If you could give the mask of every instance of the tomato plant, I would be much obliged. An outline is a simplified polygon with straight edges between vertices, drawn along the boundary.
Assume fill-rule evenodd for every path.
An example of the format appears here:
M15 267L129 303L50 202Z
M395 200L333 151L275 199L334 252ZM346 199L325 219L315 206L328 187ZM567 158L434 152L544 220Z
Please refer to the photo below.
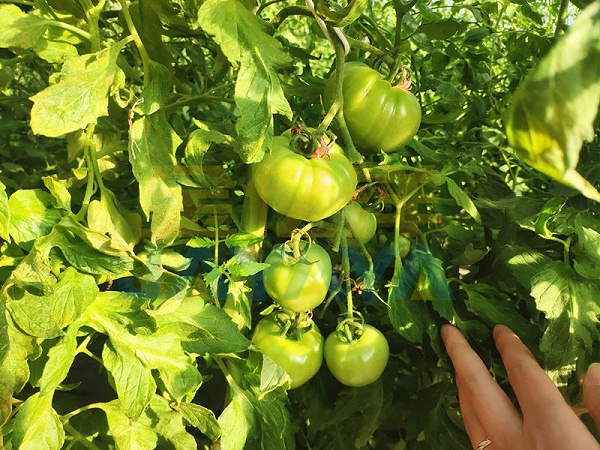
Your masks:
M258 193L268 205L281 214L297 219L308 221L320 220L332 215L341 209L353 196L357 183L356 172L338 144L320 141L318 146L309 150L307 155L295 152L288 136L273 137L273 144L269 153L253 168L253 175ZM319 150L323 152L322 156L313 154Z
M270 265L263 270L263 278L265 287L268 294L277 304L292 311L305 312L313 309L324 301L331 282L332 266L331 260L326 250L318 244L308 244L303 241L300 249L301 253L296 257L292 254L286 253L286 246L282 244L276 245L265 259L265 263Z
M345 120L353 140L358 145L366 151L377 152L381 150L388 152L396 150L403 146L414 137L418 130L421 122L421 108L418 100L412 93L408 91L409 83L392 86L389 81L383 79L381 74L363 63L355 62L349 62L344 67L343 88L343 109ZM325 107L330 107L335 97L335 85L336 77L334 72L327 82L324 93L323 99Z
M350 332L350 336L346 336L343 331L339 330L329 335L325 340L324 351L325 362L332 375L341 383L347 386L356 387L365 386L377 380L383 372L388 362L389 356L389 345L384 335L376 328L368 324L364 324Z
M291 332L285 329L278 319L278 313L274 313L260 320L253 331L252 341L267 355L286 371L291 379L291 389L299 387L311 379L321 367L323 359L323 338L316 324L310 319L305 320L300 326Z
M443 323L455 323L502 386L507 383L504 367L493 346L494 325L507 324L525 342L576 412L582 412L580 381L584 368L598 359L600 221L598 207L598 2L587 0L551 2L425 1L155 0L1 0L0 11L0 448L185 449L462 449L471 445L460 418L454 373L437 331ZM338 383L324 367L299 388L291 391L284 355L317 329L361 346L360 332L334 332L340 318L362 318L386 336L390 354L380 379L357 389ZM299 265L285 268L310 271L327 258L303 256L309 249L289 243L298 234L329 255L331 274L322 266L319 295L327 300L313 309L310 328L304 314L275 305L264 287L270 249L287 244ZM264 316L275 310L283 349L279 367L268 354L277 345L255 345L251 340ZM376 237L369 240L374 222L361 212L350 236L335 214L354 222L352 199L376 215ZM408 73L414 90L393 87ZM403 122L390 124L406 101ZM303 292L293 304L307 309ZM370 94L360 94L367 81Z

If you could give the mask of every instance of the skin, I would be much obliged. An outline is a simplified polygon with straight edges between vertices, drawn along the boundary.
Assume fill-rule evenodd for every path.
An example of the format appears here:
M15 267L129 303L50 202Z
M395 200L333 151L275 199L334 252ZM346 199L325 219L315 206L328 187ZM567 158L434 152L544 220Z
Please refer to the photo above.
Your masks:
M509 398L492 377L487 368L458 329L450 325L444 325L441 329L441 335L448 353L454 365L456 381L459 393L459 401L465 427L474 449L487 437L492 442L485 450L562 450L566 449L599 450L598 442L564 399L560 392L538 363L530 351L510 329L498 324L494 330L494 339L507 371L509 380L515 392L521 411L519 412ZM598 364L591 364L583 382L584 400L590 414L598 427Z

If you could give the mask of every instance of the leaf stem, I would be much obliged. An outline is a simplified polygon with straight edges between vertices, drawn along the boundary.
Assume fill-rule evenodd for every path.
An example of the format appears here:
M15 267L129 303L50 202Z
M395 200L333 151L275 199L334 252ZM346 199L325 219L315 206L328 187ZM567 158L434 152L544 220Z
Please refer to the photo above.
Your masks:
M129 8L127 0L118 0L122 8L122 13L130 33L134 40L136 46L140 54L141 59L143 67L143 71L146 75L150 73L150 59L149 55L133 22L133 20L129 11ZM144 87L146 87L146 83L150 82L147 76L144 79Z
M71 24L60 21L51 21L51 26L64 29L65 30L70 31L78 35L91 42L93 41L93 37L90 33L79 28Z
M96 177L94 173L98 163L93 161L94 156L91 149L94 144L92 143L95 126L93 123L88 125L85 132L84 151L84 155L87 167L87 183L83 201L80 209L76 216L76 220L81 221L87 212L88 207L92 197L96 191L95 183Z
M561 0L559 8L559 12L558 14L554 32L554 37L557 37L563 33L564 29L564 24L566 19L568 15L568 7L570 0Z
M67 422L63 424L63 428L68 431L70 435L74 437L76 441L86 448L92 450L100 450L100 448L96 446L91 442L87 440L85 436L80 433L80 432Z

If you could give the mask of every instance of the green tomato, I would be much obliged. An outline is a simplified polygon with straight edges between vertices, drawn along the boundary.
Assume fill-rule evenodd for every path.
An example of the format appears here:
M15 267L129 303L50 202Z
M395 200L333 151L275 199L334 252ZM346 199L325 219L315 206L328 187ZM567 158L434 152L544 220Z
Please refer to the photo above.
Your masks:
M380 377L386 367L389 356L389 345L384 335L378 329L365 323L363 335L349 343L341 338L337 331L329 335L325 341L324 350L324 356L327 367L335 378L341 383L347 386L354 387L364 386L372 383Z
M252 341L263 353L268 356L284 369L291 379L291 389L296 388L304 384L316 374L322 365L323 357L323 338L316 324L311 320L308 330L303 331L299 340L294 340L283 333L274 313L260 320L254 330Z
M377 221L376 216L372 213L363 209L361 205L356 202L352 202L345 207L345 214L348 230L348 236L356 239L362 242L363 244L371 240L375 235L377 228Z
M392 86L390 82L383 79L380 73L364 64L357 62L350 62L345 64L342 90L344 103L343 108L344 116L348 129L355 144L365 150L375 152L382 150L386 152L395 151L407 143L418 131L421 121L421 109L417 98L407 90L400 86ZM324 107L329 108L335 99L335 71L326 84L323 99Z
M253 167L253 178L256 190L262 199L273 209L283 215L296 219L307 221L317 221L333 215L349 202L353 195L357 184L357 176L354 168L337 144L333 144L327 153L308 157L294 151L290 145L290 136L273 137L271 151Z
M311 310L323 302L330 285L332 273L332 263L329 255L323 247L313 243L304 254L302 259L295 261L288 255L284 253L282 244L276 245L266 258L264 262L270 265L263 272L263 280L267 293L276 303L289 310L299 312L303 312ZM301 248L305 248L307 243L302 243Z
M404 236L400 235L397 242L399 255L403 260L409 253L411 248L411 243L410 239Z

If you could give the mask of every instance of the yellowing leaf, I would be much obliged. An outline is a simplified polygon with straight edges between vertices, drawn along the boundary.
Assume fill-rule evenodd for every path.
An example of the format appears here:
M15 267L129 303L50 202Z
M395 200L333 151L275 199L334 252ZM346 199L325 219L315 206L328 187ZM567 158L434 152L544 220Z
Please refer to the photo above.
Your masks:
M84 128L90 123L94 123L99 117L107 115L109 91L117 74L120 70L116 64L117 57L124 43L120 42L109 47L99 52L82 56L68 58L63 65L59 81L30 98L34 102L31 112L31 127L34 133L52 137L57 137Z
M18 47L27 49L33 47L45 33L51 21L32 14L25 14L17 5L0 5L0 41L0 47Z

